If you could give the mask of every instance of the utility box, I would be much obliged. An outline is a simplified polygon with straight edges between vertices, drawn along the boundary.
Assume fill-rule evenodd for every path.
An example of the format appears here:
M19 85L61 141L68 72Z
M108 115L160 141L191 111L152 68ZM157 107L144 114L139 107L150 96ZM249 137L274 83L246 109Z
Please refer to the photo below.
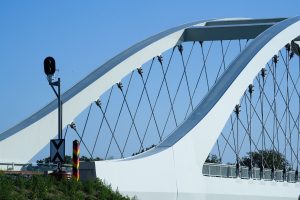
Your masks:
M79 168L80 174L80 181L96 180L96 173L95 166L95 162L80 162Z

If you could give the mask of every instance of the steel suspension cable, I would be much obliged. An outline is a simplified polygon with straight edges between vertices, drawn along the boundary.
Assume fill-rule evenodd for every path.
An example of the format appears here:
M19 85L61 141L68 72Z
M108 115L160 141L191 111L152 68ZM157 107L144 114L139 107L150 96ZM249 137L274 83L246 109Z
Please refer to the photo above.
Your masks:
M234 129L234 125L236 121L236 119L232 120L232 115L230 115L230 117L231 127L230 132L228 136L226 141L229 141L229 139L232 133L233 137L233 140L235 148L235 149L237 148L235 142L235 138L234 134L235 136ZM226 143L225 142L225 146L223 150L222 151L222 156L220 157L223 157L228 144ZM244 95L242 98L242 101L245 97Z
M241 128L242 127L244 129L245 133L249 135L249 134L246 127L245 126L240 119ZM254 146L257 151L258 153L259 151L258 144L257 146L251 137L252 141L252 142ZM265 158L264 159L265 162L263 163L266 163L267 168L271 168L270 167L266 161Z
M173 57L174 51L176 47L174 47L172 51L172 53L168 62L168 64L166 68L166 70L164 70L163 59L162 61L162 56L158 56L158 60L161 66L161 69L163 74L163 78L162 82L160 86L160 88L155 101L154 107L155 109L161 90L164 82L167 90L168 95L168 99L170 103L171 109L173 116L176 127L178 126L178 125L174 109L174 106L171 99L171 96L169 88L166 77L167 72L168 72L171 61ZM162 134L163 136L163 131Z
M232 114L230 117L231 124L233 128L233 132L232 136L233 136L234 150L235 156L237 159L238 154L237 153L237 149L236 138L234 128L234 124L232 120ZM236 117L234 121L237 121L237 119Z
M289 109L290 104L289 87L289 77L291 77L291 79L290 79L294 87L295 87L295 84L293 80L289 70L290 70L289 64L290 59L289 59L291 47L290 48L290 44L288 44L285 46L286 50L286 59L284 59L281 51L280 50L280 54L283 59L285 67L286 67L287 73L286 81L287 81L286 87L287 89L287 105ZM290 118L292 114L293 113L289 112L288 117L289 135L290 135L289 140L290 138L290 143L292 144L291 139L292 141L292 135L291 126L290 122L291 122ZM293 163L292 146L292 145L290 145L291 159L291 163ZM298 97L299 97L298 91L296 90ZM298 131L299 133L299 129L298 127Z
M179 45L178 48L179 51L181 56L181 59L183 67L183 72L187 86L188 93L191 107L192 107L192 110L194 110L193 102L192 99L190 89L188 78L186 72L186 67L187 67L184 61L183 54L183 46L181 45ZM192 51L194 47L195 42L193 42L193 44L191 48L190 55L189 53L188 59L191 55Z
M215 83L216 83L219 77L222 67L222 65L224 70L226 69L225 58L226 54L227 56L227 52L231 42L231 40L229 41L225 51L224 53L223 43L221 39L222 58L222 61L219 68L215 81Z
M236 151L236 152L238 155L236 155L236 164L237 170L238 172L239 164L238 160L237 158L239 157L239 152L241 148L240 146L239 148L239 140L238 133L239 135L238 126L238 120L240 109L239 111L240 105L236 105L234 112L236 113L237 123L237 144L235 145ZM222 61L224 70L224 72L226 68L225 59L223 44L222 39L221 42L222 57ZM238 41L239 41L240 52L242 51L241 47L241 43L239 39ZM219 143L217 139L217 143L218 149L219 151ZM218 72L217 77L218 77L221 67ZM228 43L228 47L229 46L229 45L231 41ZM227 49L229 48L227 47L226 52L227 54ZM243 144L244 141L245 136L244 139L243 137ZM238 176L238 173L236 172L237 174L236 175ZM209 91L209 86L208 89ZM221 65L222 67L222 64ZM241 145L242 146L242 143Z
M274 180L275 164L275 136L276 134L278 140L278 134L277 123L276 119L277 115L276 98L276 87L274 77L273 79L273 99L274 105L273 122L273 133L272 137L273 145L272 152L273 150L272 157L272 170L273 178ZM272 64L272 65L275 76L275 80L276 78L276 67L277 61L275 62L274 58ZM279 151L279 147L278 145L278 149ZM275 167L278 168L278 167L279 166ZM278 144L279 146L279 141Z
M134 72L133 70L130 75L129 81L125 92L125 96L123 93L123 90L122 92L123 98L120 110L119 111L116 122L115 123L114 128L112 130L112 135L116 136L115 135L116 131L116 128L119 122L119 120L121 116L121 114L123 110L124 105L131 83ZM113 137L111 137L110 140L108 148L106 153L106 157L105 157L106 159L109 152L113 139ZM122 87L122 83L120 82L116 84L121 91ZM124 157L123 153L121 153L121 157L123 158ZM118 144L117 144L119 149L120 149L120 145ZM114 141L117 143L117 140Z
M297 177L296 180L297 181L298 181L298 177L299 161L299 142L300 136L299 138L300 132L300 131L298 131L297 138L297 164L295 176ZM298 127L300 127L300 96L298 96ZM298 61L299 66L298 69L298 77L300 77L300 58L299 56Z
M90 104L89 109L86 120L85 121L84 127L81 135L79 144L81 144L84 134L86 129L87 123L88 122L91 110L93 104Z
M166 78L166 74L168 71L174 53L175 47L174 47L172 51L172 53L169 59L168 64L165 72L164 69L163 64L163 60L162 56L159 56L157 57L161 67L163 75L163 79L160 85L160 86L159 90L155 99L155 104L154 102L153 110L155 109L158 101L159 96L160 96L163 85L165 83L169 99L171 107L171 108L173 115L176 126L177 126L177 121L174 109L174 106L172 102L168 85ZM148 121L145 132L144 131L143 140L144 141L146 134L149 128L152 117L152 115L151 115L149 120ZM161 134L161 138L163 137L164 131L164 129ZM140 149L141 151L141 148Z
M135 119L140 106L141 101L145 90L145 88L142 88L142 91L140 96L139 99L137 106L135 110L133 118L134 118L135 121ZM133 123L131 123L131 124L128 135L127 135L124 146L123 145L122 153L124 154L127 143L133 126ZM145 83L146 84L147 84L150 74L151 73L155 58L153 58L151 62L151 64L146 78Z
M114 140L121 155L122 156L123 156L119 145L116 139L112 129L110 125L110 124L107 119L106 114L103 110L101 104L100 100L98 100L97 99L96 104L99 108L107 125L112 136L113 140ZM106 160L109 150L109 148L106 152L105 158Z
M229 141L230 137L233 132L234 126L233 128L233 123L235 123L235 118L234 121L231 125L231 127L229 135L227 136L227 140L226 141ZM221 153L222 156L220 157L223 157L228 144L226 143L228 142L226 142L223 150L222 151L222 155ZM223 134L222 131L221 134Z
M286 114L287 110L285 110L283 114L281 119L279 120L276 116L276 125L277 123L276 128L277 138L278 150L279 148L279 143L280 145L279 139L279 135L278 130L279 126L283 120L283 119ZM285 73L283 74L280 82L278 86L278 84L276 80L276 66L275 64L275 68L273 73L272 70L269 64L268 66L269 68L273 77L274 83L277 87L278 89L281 84L283 80ZM280 92L283 97L281 90L279 88L276 92L275 98L279 92ZM295 90L295 88L294 88L291 93L291 96ZM297 83L298 83L300 76L299 76L296 82ZM293 130L296 125L294 122L294 125ZM273 104L277 103L273 101L272 104L275 103ZM297 126L297 130L299 127L300 126Z
M182 82L184 77L184 72L181 76L180 80L178 85L174 96L172 100L172 104L170 105L174 105L176 99L180 88ZM171 108L168 113L168 115L165 123L164 126L162 133L162 135L163 135L166 129L169 119L171 112ZM186 65L188 65L190 58L191 53L193 49L194 48L191 48L188 59L187 60ZM177 128L177 125L176 126Z
M242 49L241 44L241 40L240 39L238 40L240 53L241 53Z
M264 161L263 163L265 150L264 148L265 142L265 138L264 131L265 133L264 120L264 100L263 102L264 97L265 96L261 95L261 101L260 99L261 105L261 120L262 118L261 124L262 128L261 126L262 143L261 155L262 161L261 159L262 165L262 169L264 169ZM260 90L261 93L264 93L265 84L265 80L266 72L265 68L263 68L261 69L262 83L262 88Z
M287 102L285 98L284 97L283 93L278 85L277 81L275 81L276 84L280 95L281 95L285 104L286 105L287 105ZM297 129L299 128L293 116L291 114L291 118L293 122L297 127ZM291 145L290 141L288 141L288 138L286 136L286 132L282 129L282 130L285 134L285 141L286 139L288 144L289 142L289 145ZM286 107L288 108L285 112L287 116L287 112L290 112L291 113L290 109L286 106ZM272 75L274 76L273 72L271 70ZM282 128L280 123L279 124L280 128ZM295 156L296 154L294 153L294 149L293 152ZM277 121L279 120L277 119L276 119ZM286 147L285 148L286 150Z
M254 89L252 88L254 88L253 84L250 84L248 87L248 91L250 95L249 104L250 102L249 109L249 116L250 114L249 119L249 145L250 155L249 153L250 157L250 169L252 169L253 162L252 147L252 137L251 139L252 135L252 105L251 107L252 103L253 93ZM252 171L251 174L252 176Z
M208 90L209 92L209 85L207 72L206 67L207 69L206 64L206 62L208 58L208 56L210 52L213 42L212 40L210 43L210 44L209 48L206 54L206 56L204 56L203 43L204 42L199 42L199 43L201 47L201 51L203 62L202 69L201 67L200 73L198 77L197 81L192 94L192 99L194 98L196 91L197 87L198 89L198 83L199 85L200 81L203 71L204 71L206 78ZM188 115L190 107L190 103L189 105L186 112L184 119L186 119Z
M202 43L201 41L199 42L201 46L201 51L203 63L203 66L205 74L207 87L207 91L211 90L210 89L209 83L207 70L206 61L207 58L204 58L203 41ZM209 51L211 47L210 45L209 49ZM193 94L194 96L194 91ZM212 45L212 42L211 43Z
M81 139L81 137L76 128L76 126L74 122L73 121L70 125L70 126L75 132L80 139ZM82 143L89 154L91 158L92 156L92 155L84 141L82 141Z
M253 112L257 117L260 123L264 123L263 122L261 118L255 109L255 108L252 110L255 112ZM270 135L266 129L265 128L265 132L272 143L272 140L270 136ZM256 144L254 143L255 146L258 146L259 144L260 138L262 138L262 134L260 134L260 136ZM246 96L249 101L249 98L247 94ZM255 107L251 104L249 105L253 107ZM276 147L275 150L277 151Z
M236 123L237 121L236 126L236 132L237 136L236 139L237 137L236 146L236 150L235 148L236 152L236 176L239 177L239 170L240 168L239 161L238 157L239 159L239 126L238 128L239 120L239 114L241 110L240 109L241 106L238 103L235 107L234 111L236 115L236 120L237 118Z
M300 97L300 94L298 90L297 91L297 86L296 86L299 81L299 75L295 83L294 78L293 80L292 76L289 70L288 71L288 67L289 69L287 61L285 60L280 50L281 59L282 57L286 70L287 74L289 75L289 79L291 82L293 86L293 89L289 97L290 98L291 98L293 93L296 91L298 97Z
M288 58L289 56L290 50L290 46L288 43L286 46L286 58L287 62L286 66L287 70L287 104L290 111L290 104L289 89L289 79L290 71L289 73L290 68L289 63L290 63ZM290 138L289 136L290 142L290 153L291 158L290 162L293 163L293 159L292 150L293 149L292 144L293 144L292 141L292 136L291 125L291 121L290 119L292 114L293 113L289 112L288 119L289 117L288 122L290 123L288 123Z
M289 112L288 114L289 105L288 94L289 96L288 91L288 72L286 75L286 98L285 96L286 102L285 106L286 114L285 129L286 138L285 141L285 148L284 152L285 156L285 159L287 159L287 144L288 136L287 138L288 127L289 119L288 121L289 117ZM285 168L287 167L286 165Z
M143 68L138 68L138 70L137 68L138 72L140 75L143 85L143 87L145 91L148 102L151 110L151 114L150 119L151 120L153 116L154 121L157 131L160 141L160 142L162 141L162 137L160 133L160 130L159 130L156 118L154 114L154 110L150 100L150 98L147 90L145 81L142 72L143 74L142 69ZM144 141L144 137L142 141L143 143Z
M97 144L100 133L100 131L102 127L104 120L104 118L103 115L98 129L97 134L93 147L92 152L92 156L93 156L96 145ZM105 107L104 112L105 114L107 111L107 110L111 97L111 96L114 86L112 86L110 90L108 100Z
M249 135L249 134L246 127L243 122L239 119L239 121L241 125L241 126L244 130L247 135ZM257 151L258 153L259 151L258 144L255 144L255 143L251 137L254 146ZM265 161L264 164L268 167L266 168L270 168L270 166L269 166L267 161L266 163L266 158L264 156L263 161Z
M246 104L247 102L246 98L244 98L245 109L246 113L246 117L247 125L248 125L247 129L249 132L249 118L248 109L248 105ZM243 145L245 141L247 135L245 133L242 140L242 141L238 148L239 150L239 152L241 152ZM244 101L241 101L241 105L242 103ZM245 95L244 93L243 97Z
M120 90L122 95L125 102L125 104L127 108L129 114L134 128L139 141L142 149L143 147L144 149L143 145L142 140L138 132L133 116L128 103L126 99L126 97L122 88L122 84L121 86L119 82L118 87Z
M67 132L69 127L69 125L67 125L63 139L64 138L65 140Z
M287 55L285 60L284 58L281 51L280 50L280 54L283 60L286 67L286 70L288 70L288 74L290 78L291 82L293 86L293 90L292 91L290 96L289 94L289 99L291 99L294 91L296 91L298 99L299 101L300 99L300 95L299 94L296 86L298 83L300 76L300 72L299 72L298 71L298 76L296 82L296 83L294 81L291 75L291 74L288 69L289 69L289 62L292 57L293 57L292 53L290 53L288 44L287 46L286 44ZM300 124L299 123L300 111L297 116L297 117L296 121L298 121L297 132L297 150L296 161L299 162L298 155L299 149L298 145L299 129ZM292 137L291 135L296 125L295 123L294 125L290 131L290 142L291 144ZM292 153L291 155L291 166L293 166L294 162L292 159ZM300 108L300 101L299 102L299 110ZM290 112L290 116L294 116L291 114ZM296 168L298 168L298 164L297 164ZM300 68L299 70L300 71Z
M234 153L236 154L235 149L230 143L228 139L225 137L223 133L221 133L221 134L223 138ZM238 162L241 162L243 166L244 164L245 166L245 164L239 156L238 158Z
M265 93L264 94L264 90L262 90L263 87L260 82L260 79L257 80L257 81L259 85L260 89L263 92L260 92L260 96L259 98L260 100L261 96L264 96L266 99L270 107L270 110L266 118L265 117L265 121L262 121L259 117L259 119L262 124L266 124L269 116L269 114L272 109L273 112L272 107L272 106L269 101ZM274 140L272 140L269 134L266 129L264 129L268 137L274 146L275 146L274 144ZM262 134L261 134L258 141L259 142L261 136L262 138L262 147L264 143L263 140ZM268 158L271 155L267 155L267 160ZM265 82L266 80L268 77L268 75L266 79L265 77Z
M280 123L278 118L276 118L277 122L279 122L278 124L280 129L281 129L282 132L284 132L284 130L281 125ZM266 97L265 100L266 98L267 102L274 113L274 111L272 107L268 98ZM278 89L280 94L282 95L282 93L280 89ZM259 87L261 88L262 87L259 83ZM287 140L286 135L284 135L286 140ZM293 149L293 154L296 155L294 151ZM268 132L267 135L269 136ZM267 96L265 94L263 95ZM277 85L277 82L276 83ZM259 116L258 117L259 119ZM292 118L293 120L293 117ZM290 146L290 143L289 144Z

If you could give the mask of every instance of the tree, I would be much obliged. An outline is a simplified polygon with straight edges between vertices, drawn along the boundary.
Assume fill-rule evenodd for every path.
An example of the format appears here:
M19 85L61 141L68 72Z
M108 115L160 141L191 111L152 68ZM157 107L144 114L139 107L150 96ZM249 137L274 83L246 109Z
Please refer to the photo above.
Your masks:
M39 160L35 161L39 164L46 163L50 163L50 157L46 157L46 158ZM72 164L72 157L68 155L66 155L65 158L65 162L63 163L68 164Z
M80 159L80 161L84 161L86 162L93 161L97 161L104 160L98 157L94 158L89 158L85 156L81 156ZM72 164L72 157L68 155L65 156L65 162L63 163L68 164ZM39 160L37 160L37 163L50 163L50 157L46 157L46 158Z
M85 156L81 156L80 159L80 161L90 162L91 161L97 161L104 160L98 157L93 158L89 158Z
M242 158L240 163L241 165L250 167L251 163L251 157L252 159L252 166L261 168L263 163L264 168L268 168L272 169L273 163L274 160L274 165L275 169L277 169L281 170L285 168L288 169L288 168L291 169L290 165L284 155L277 151L269 150L258 150L260 151L248 152L247 155Z
M209 154L205 162L208 163L221 163L221 159L220 158L219 159L217 155L213 154Z

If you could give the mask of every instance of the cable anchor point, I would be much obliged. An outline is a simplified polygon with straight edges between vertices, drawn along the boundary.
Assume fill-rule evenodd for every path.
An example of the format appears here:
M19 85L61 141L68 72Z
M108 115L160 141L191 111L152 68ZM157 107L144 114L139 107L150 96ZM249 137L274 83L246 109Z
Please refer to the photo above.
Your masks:
M180 44L177 46L180 53L182 56L183 50L183 46Z
M203 41L199 41L200 46L203 47L203 43L205 43Z
M163 64L163 58L160 54L160 56L157 56L158 60L161 65Z
M101 107L101 103L100 99L99 99L95 101L95 104L99 107Z
M264 68L262 68L261 71L261 75L264 79L266 75L266 71L268 71Z
M123 91L122 87L123 88L122 82L118 82L120 83L117 83L117 87L122 91Z
M234 109L235 114L236 112L237 117L241 111L240 107L241 108L242 107L238 104L237 104Z
M72 122L69 126L74 130L76 130L76 126L75 122Z
M289 43L285 45L286 51L290 52L291 48L291 47L290 43Z
M279 59L278 55L274 55L272 59L272 60L275 64L276 65L278 63Z
M252 84L251 83L248 87L248 91L251 95L254 91L254 85Z
M142 67L138 67L140 68L137 68L137 70L140 76L144 76L141 74L143 74L143 70Z

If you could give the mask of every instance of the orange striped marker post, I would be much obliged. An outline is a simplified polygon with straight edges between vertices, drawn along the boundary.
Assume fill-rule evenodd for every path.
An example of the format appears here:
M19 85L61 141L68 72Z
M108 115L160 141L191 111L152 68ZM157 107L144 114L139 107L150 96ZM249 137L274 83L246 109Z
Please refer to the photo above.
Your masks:
M72 166L73 164L72 171L72 178L77 181L79 181L80 176L79 171L79 160L80 148L80 144L78 140L74 140L73 143L73 151Z

